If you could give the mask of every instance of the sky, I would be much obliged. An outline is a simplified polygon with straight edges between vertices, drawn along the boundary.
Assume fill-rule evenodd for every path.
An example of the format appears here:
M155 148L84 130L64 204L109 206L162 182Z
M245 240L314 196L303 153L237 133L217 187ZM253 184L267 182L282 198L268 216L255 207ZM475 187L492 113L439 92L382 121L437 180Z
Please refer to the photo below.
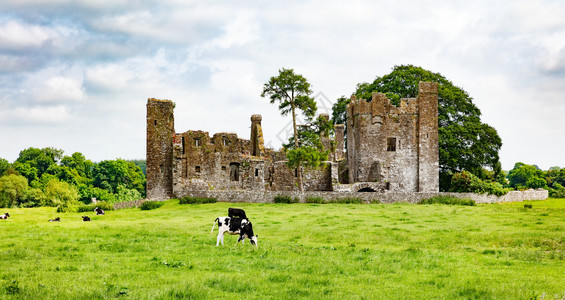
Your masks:
M500 154L503 169L511 170L516 162L538 165L542 169L565 165L565 1L540 0L466 1L357 1L270 1L110 0L3 0L0 4L0 157L13 163L22 149L50 147L64 150L66 156L78 151L94 162L115 159L144 159L146 146L146 105L148 97L175 101L175 131L202 130L211 133L234 132L243 138L249 139L251 114L261 114L265 145L278 149L287 140L290 116L281 116L276 105L261 97L262 86L282 68L292 68L311 82L320 113L331 113L331 105L341 96L351 96L358 84L390 73L395 65L411 64L439 73L469 93L482 113L481 120L497 130L503 142Z

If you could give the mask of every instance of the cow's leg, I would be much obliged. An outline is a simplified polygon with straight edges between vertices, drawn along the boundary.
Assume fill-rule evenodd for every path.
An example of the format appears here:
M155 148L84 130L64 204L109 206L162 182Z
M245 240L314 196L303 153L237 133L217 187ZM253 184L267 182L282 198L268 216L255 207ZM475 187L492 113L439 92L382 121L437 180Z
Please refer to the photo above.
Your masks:
M217 242L216 246L219 246L220 240L223 246L223 241L224 231L219 230L221 231L218 232L217 238Z

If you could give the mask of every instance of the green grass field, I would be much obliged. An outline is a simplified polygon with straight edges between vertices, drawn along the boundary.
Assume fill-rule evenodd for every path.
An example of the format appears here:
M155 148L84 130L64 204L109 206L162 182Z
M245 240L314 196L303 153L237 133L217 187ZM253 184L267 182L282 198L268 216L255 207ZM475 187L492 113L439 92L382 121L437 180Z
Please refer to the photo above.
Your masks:
M179 206L178 201L169 201L162 207L154 210L124 209L97 216L92 213L56 213L54 208L4 209L13 217L0 221L0 298L92 299L113 298L152 299L212 299L217 297L261 299L364 299L562 299L565 295L565 199L552 199L545 201L525 202L534 206L526 210L523 203L497 204L470 206L391 204L235 204L223 203ZM214 218L226 215L230 205L245 209L259 238L259 247L236 244L237 236L225 236L225 246L215 247L217 230L210 234ZM82 222L80 215L92 217L92 222ZM59 215L62 223L46 222Z

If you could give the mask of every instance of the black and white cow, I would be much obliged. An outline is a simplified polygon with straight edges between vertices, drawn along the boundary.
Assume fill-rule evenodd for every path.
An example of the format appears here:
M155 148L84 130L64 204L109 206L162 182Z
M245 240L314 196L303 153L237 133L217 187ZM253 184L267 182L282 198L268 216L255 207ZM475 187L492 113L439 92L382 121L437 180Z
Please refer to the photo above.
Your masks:
M247 218L245 211L243 209L233 208L228 208L228 216L231 218L237 217L242 218L248 219Z
M50 219L49 222L60 222L60 217L56 217L55 219Z
M10 217L9 213L6 212L5 214L1 215L0 214L0 219L8 219L8 217Z
M87 216L82 216L82 220L85 221L91 221L91 219Z
M219 246L220 241L223 246L224 244L224 236L226 232L232 235L239 235L237 242L241 241L243 245L245 237L249 238L252 245L257 246L257 237L259 236L254 235L252 225L248 219L238 218L222 217L218 217L214 222L211 232L211 234L217 221L218 227L218 231L217 242L216 246Z
M100 207L96 207L94 210L95 213L96 211L96 215L104 215L105 213Z

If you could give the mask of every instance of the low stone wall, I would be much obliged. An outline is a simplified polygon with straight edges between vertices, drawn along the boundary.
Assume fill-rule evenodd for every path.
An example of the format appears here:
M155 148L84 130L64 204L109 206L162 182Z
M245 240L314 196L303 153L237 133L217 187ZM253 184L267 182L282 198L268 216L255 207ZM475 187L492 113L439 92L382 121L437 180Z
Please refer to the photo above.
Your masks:
M424 199L430 198L438 195L472 199L477 203L486 203L517 202L529 200L544 200L548 198L548 191L543 189L531 190L521 191L512 191L504 195L499 197L492 195L468 193L410 193L388 192L383 193L367 192L334 192L312 191L307 192L287 191L278 191L276 192L268 191L183 191L182 195L174 195L177 197L192 196L190 197L206 197L215 198L220 202L245 203L273 203L274 198L279 195L289 196L292 198L298 198L300 203L305 203L307 198L322 198L326 200L335 200L351 198L359 198L365 203L417 203ZM115 203L113 209L118 209L138 207L145 201L159 201L167 199L152 200L143 199L134 201Z
M202 197L211 197L216 198L219 202L248 203L273 203L273 199L278 195L283 195L298 198L300 203L305 203L307 198L311 198L315 197L327 200L331 200L351 198L358 198L367 203L417 203L424 199L440 195L462 198L469 198L473 200L477 203L486 203L513 202L529 200L544 200L548 198L548 190L539 189L537 190L517 191L513 191L503 196L499 197L493 195L466 193L409 193L389 192L383 193L361 192L306 192L284 191L273 192L267 191L263 192L247 191L193 191L183 195L177 195L177 197L183 196Z
M140 205L144 202L149 200L146 199L143 199L139 200L125 202L122 202L114 203L113 206L115 210L120 209L137 207L142 206Z

